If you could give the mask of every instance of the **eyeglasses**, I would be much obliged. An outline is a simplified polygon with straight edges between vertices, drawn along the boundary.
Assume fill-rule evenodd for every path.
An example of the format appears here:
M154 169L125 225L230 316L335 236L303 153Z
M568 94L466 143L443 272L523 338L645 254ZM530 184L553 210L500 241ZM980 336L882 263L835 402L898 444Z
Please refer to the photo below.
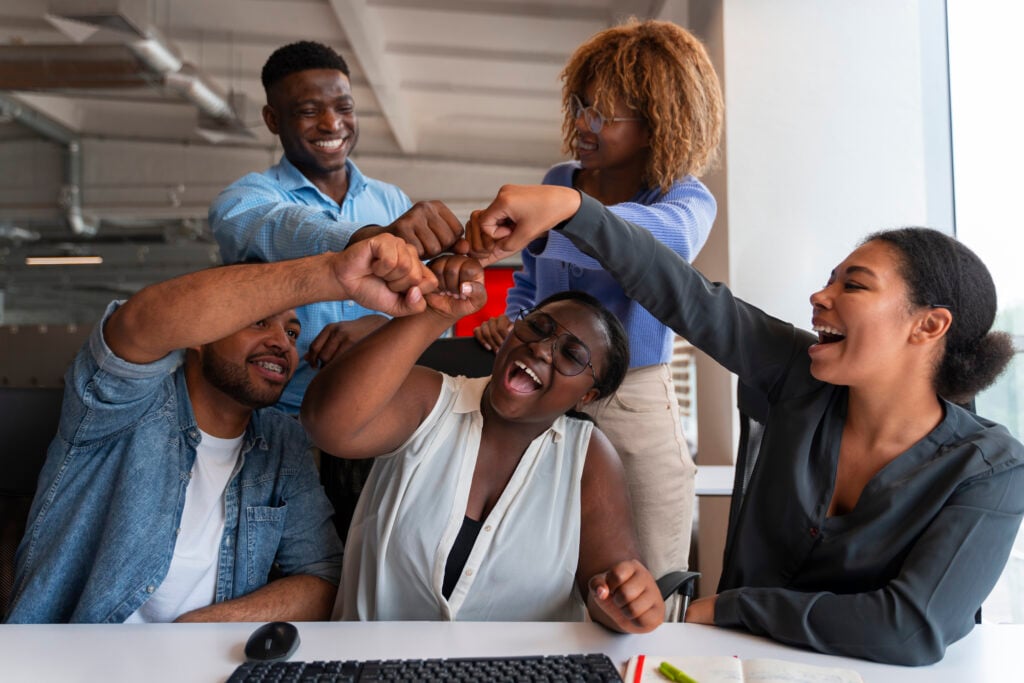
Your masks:
M522 309L515 320L512 329L516 338L525 343L531 343L552 339L552 364L555 370L561 374L570 377L579 375L589 367L596 385L599 381L592 363L590 350L586 344L545 312ZM558 327L566 331L558 335Z
M642 117L606 117L599 112L594 106L584 106L582 102L576 94L571 94L569 100L569 106L574 118L578 120L582 115L587 126L592 133L596 134L600 132L606 123L611 123L621 121L636 121L643 120Z

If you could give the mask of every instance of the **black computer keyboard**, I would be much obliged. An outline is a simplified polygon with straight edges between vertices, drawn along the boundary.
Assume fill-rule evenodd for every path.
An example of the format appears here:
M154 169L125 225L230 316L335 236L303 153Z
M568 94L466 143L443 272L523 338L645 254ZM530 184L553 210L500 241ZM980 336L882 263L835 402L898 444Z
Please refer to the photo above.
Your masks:
M309 681L343 683L352 683L372 681L442 681L446 683L509 682L565 682L622 683L617 668L605 654L404 660L328 661L303 662L299 661L249 662L237 667L227 683Z

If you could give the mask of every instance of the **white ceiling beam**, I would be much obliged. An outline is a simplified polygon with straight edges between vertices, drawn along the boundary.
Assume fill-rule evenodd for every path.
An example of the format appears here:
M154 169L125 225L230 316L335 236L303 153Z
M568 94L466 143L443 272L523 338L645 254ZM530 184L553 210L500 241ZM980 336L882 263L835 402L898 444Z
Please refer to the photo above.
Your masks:
M400 149L405 154L415 154L417 147L416 133L409 112L402 99L398 71L386 51L386 37L375 16L364 0L330 0L330 4L338 19L366 79L376 98Z

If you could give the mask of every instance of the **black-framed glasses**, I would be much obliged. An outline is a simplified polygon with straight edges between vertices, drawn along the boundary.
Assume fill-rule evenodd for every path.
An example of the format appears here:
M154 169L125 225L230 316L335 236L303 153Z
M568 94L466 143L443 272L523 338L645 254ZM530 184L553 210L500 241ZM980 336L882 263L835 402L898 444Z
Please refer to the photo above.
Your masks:
M569 104L573 118L578 120L582 115L588 128L595 134L599 133L603 128L606 123L611 123L621 121L638 121L643 120L642 117L607 117L602 114L592 105L584 106L579 97L575 94L571 94L569 100Z
M565 376L577 376L589 367L596 385L598 380L591 358L590 349L585 343L545 312L524 308L515 319L512 330L517 339L525 343L532 343L551 339L552 347L551 352L552 364L555 370ZM558 334L560 328L565 332Z

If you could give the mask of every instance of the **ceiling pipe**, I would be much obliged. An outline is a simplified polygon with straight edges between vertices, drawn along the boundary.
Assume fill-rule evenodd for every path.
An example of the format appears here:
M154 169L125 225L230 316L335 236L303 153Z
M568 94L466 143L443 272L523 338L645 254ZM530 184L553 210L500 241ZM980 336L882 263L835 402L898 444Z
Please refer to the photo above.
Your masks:
M46 138L64 146L65 178L57 201L59 206L65 210L65 218L73 234L77 236L90 237L97 235L99 224L99 219L87 218L82 209L82 194L81 190L82 176L81 144L77 134L70 129L42 114L33 108L5 93L0 91L0 112Z
M49 12L46 16L50 23L77 42L88 40L94 35L117 36L141 63L166 86L194 105L200 111L200 132L212 123L215 128L253 139L256 135L245 126L228 96L197 68L182 59L177 49L149 22L147 6L140 0L50 0Z

